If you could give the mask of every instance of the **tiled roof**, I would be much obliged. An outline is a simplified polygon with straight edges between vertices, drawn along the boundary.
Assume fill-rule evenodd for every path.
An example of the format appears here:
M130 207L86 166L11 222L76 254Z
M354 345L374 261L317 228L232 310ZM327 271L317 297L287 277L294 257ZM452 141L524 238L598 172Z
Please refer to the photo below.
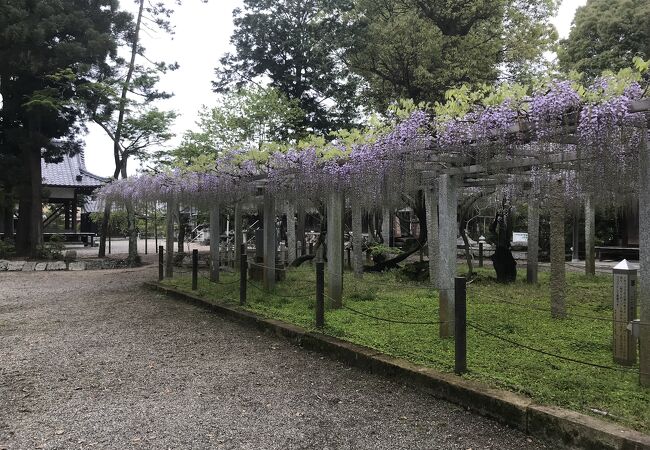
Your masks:
M68 187L91 188L96 188L100 187L110 180L93 174L86 170L84 155L83 151L73 156L65 155L60 163L47 163L41 159L42 179L43 177L42 185L45 187Z

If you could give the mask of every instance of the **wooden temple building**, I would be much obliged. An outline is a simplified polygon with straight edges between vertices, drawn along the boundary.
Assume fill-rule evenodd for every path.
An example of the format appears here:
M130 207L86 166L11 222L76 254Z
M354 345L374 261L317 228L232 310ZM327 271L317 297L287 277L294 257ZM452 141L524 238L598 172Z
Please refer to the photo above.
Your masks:
M44 207L43 221L44 239L48 240L53 235L63 236L66 241L83 242L88 245L93 245L97 231L96 226L90 219L90 214L94 211L96 203L92 198L93 192L110 180L87 171L83 151L73 156L64 156L62 161L57 163L48 163L41 160L43 200ZM14 234L16 217L12 229L0 229L0 235ZM0 227L4 228L1 220Z
M89 216L94 210L93 206L96 202L91 197L95 190L106 184L109 180L89 172L86 167L83 151L73 156L65 156L60 163L47 163L42 160L43 194L43 201L52 207L44 219L43 228L46 239L53 234L63 235L67 241L80 241L92 245L97 231ZM63 227L54 227L55 222L63 215Z

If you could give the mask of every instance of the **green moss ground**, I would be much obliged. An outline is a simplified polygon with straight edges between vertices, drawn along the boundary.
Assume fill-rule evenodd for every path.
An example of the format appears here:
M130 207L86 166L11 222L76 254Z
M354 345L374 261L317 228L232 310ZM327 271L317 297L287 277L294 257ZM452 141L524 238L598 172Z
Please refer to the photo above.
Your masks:
M567 273L569 313L588 317L575 317L559 320L550 318L549 273L541 272L539 286L532 286L520 281L512 285L501 285L492 280L492 270L483 269L468 287L468 322L512 341L566 357L612 367L612 323L606 320L595 320L590 317L612 319L612 275L600 275L591 279L576 273ZM606 418L644 432L650 432L650 389L641 388L638 383L638 366L632 368L637 374L591 367L547 356L508 343L470 328L468 332L468 367L470 371L465 377L526 395L543 404L562 406L583 413L604 417L596 410L607 413ZM438 338L438 325L413 325L390 323L362 316L346 309L335 310L327 309L325 333L430 367L447 372L453 371L454 340ZM362 280L355 280L350 272L346 272L344 284L344 305L376 317L413 322L438 321L438 294L422 284L400 280L397 273L366 274ZM278 284L273 294L262 293L259 283L249 282L247 310L314 330L315 274L312 266L308 266L288 271L286 280ZM200 277L198 294L213 301L238 304L239 287L237 274L224 274L220 284L216 285ZM189 277L183 276L164 283L189 291L191 286ZM503 301L521 304L517 306Z

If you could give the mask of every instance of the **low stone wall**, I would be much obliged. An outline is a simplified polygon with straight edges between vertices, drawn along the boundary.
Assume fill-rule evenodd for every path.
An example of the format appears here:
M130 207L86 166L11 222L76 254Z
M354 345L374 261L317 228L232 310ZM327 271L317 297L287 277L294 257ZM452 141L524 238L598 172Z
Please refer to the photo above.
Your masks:
M123 268L127 267L126 260L108 259L98 259L96 260L57 261L36 261L0 260L0 272L16 272L20 271L24 272L39 271L70 271L99 270Z

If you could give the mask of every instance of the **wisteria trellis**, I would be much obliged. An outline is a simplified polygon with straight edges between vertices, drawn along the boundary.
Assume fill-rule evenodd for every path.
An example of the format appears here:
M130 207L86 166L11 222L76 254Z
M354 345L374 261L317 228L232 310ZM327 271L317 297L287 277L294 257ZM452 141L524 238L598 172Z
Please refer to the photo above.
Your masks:
M421 173L436 168L480 163L491 159L517 157L517 148L535 149L538 153L579 151L580 178L583 188L617 192L635 190L638 154L647 136L647 118L643 112L632 113L629 109L631 103L643 98L643 89L638 82L632 81L617 95L607 93L612 80L604 76L588 87L582 96L570 81L553 81L533 95L516 100L506 99L498 106L477 106L463 117L441 120L424 111L413 112L408 118L396 124L391 131L369 143L346 148L341 144L341 157L325 159L318 148L297 149L273 153L265 163L257 163L241 152L225 153L216 158L214 169L207 173L180 171L134 177L113 182L99 191L100 198L112 202L132 202L170 199L197 204L215 203L227 204L255 195L255 187L261 183L278 198L320 200L335 191L356 198L360 205L368 208L392 202L391 195L419 188L422 184ZM575 139L564 145L552 144L570 135Z

